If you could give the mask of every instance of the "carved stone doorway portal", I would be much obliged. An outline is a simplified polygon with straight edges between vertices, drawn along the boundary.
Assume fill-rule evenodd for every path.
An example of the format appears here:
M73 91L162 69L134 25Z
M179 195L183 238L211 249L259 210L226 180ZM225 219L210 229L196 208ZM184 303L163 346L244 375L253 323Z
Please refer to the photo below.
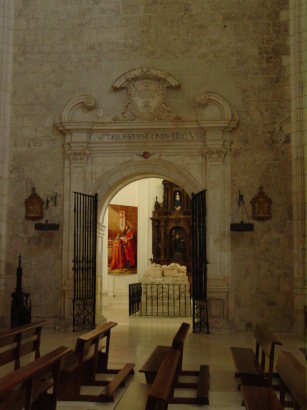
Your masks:
M104 118L102 110L93 96L81 95L68 102L62 111L56 125L65 136L64 150L65 154L64 209L62 304L62 314L65 319L71 316L73 280L71 262L73 258L73 191L91 194L98 192L98 212L101 216L98 222L98 255L102 247L102 243L105 233L101 222L112 196L128 183L145 177L160 177L168 180L181 187L190 195L203 189L207 189L207 222L208 286L208 300L211 325L226 322L232 316L230 254L230 189L229 185L230 167L230 133L238 122L237 116L225 99L214 92L205 92L195 97L195 117L190 119L185 119L174 113L168 103L167 96L167 88L179 89L180 85L174 77L162 71L146 67L142 67L128 71L118 78L112 85L114 91L126 92L126 104L122 113L114 115L112 119ZM97 279L97 322L102 314L102 274L98 264Z

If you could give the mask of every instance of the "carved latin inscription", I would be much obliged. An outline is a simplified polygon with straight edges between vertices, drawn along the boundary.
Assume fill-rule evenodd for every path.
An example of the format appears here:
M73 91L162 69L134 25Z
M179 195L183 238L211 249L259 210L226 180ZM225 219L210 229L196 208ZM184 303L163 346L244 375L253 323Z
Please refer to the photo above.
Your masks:
M111 142L122 141L126 142L128 141L135 142L146 141L151 142L158 141L156 142L166 141L170 142L173 141L202 141L205 136L205 132L200 129L198 130L192 130L184 131L180 130L160 131L148 131L144 132L140 131L134 132L116 132L94 133L89 135L88 140L91 142Z

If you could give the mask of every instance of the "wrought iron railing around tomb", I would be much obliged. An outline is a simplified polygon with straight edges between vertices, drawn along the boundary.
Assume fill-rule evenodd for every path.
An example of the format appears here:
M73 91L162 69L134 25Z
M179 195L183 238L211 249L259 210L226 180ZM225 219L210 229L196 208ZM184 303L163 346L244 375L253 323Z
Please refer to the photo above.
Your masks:
M142 316L191 316L191 309L190 286L183 284L149 284L135 283L129 285L129 316L138 314Z

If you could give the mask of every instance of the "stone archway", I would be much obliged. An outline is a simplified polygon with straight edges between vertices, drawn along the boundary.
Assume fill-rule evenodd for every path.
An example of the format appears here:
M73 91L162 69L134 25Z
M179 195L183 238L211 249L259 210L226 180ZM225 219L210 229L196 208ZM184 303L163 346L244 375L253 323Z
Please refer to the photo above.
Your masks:
M142 179L156 177L168 180L185 189L188 194L196 193L204 188L195 180L193 176L176 165L164 160L155 160L150 162L146 161L142 163L136 161L132 161L125 163L113 168L99 178L93 188L93 193L98 193L98 216L97 239L97 310L99 310L102 299L102 292L108 288L108 285L104 283L107 278L103 263L105 259L106 245L104 245L107 238L107 229L103 222L104 216L107 208L112 197L124 187L130 183ZM117 280L114 277L114 282ZM135 279L131 278L130 279L135 281Z
M103 113L94 97L86 95L77 97L66 104L56 125L65 136L64 150L65 154L64 207L62 311L63 318L71 315L71 301L73 293L73 285L71 265L73 242L72 237L73 191L92 193L98 192L100 209L106 206L114 193L129 182L147 176L159 176L170 180L181 186L189 193L196 192L204 188L208 189L207 208L208 222L207 227L209 264L208 269L208 296L209 306L217 319L228 320L232 316L231 301L230 241L229 227L230 223L230 132L238 123L237 115L224 98L212 92L203 93L195 98L195 118L186 120L175 114L167 103L167 87L179 88L180 84L171 75L146 67L142 67L127 72L112 84L114 91L126 89L127 101L123 112L111 119L104 118ZM97 294L97 312L101 304L101 294ZM98 282L97 289L102 288Z
M100 214L102 212L116 192L117 192L127 184L142 178L159 177L169 180L182 187L189 194L195 193L204 188L191 174L177 165L165 160L157 159L149 162L145 160L142 164L138 161L131 161L125 162L109 170L98 179L92 189L92 193L98 193L99 203Z

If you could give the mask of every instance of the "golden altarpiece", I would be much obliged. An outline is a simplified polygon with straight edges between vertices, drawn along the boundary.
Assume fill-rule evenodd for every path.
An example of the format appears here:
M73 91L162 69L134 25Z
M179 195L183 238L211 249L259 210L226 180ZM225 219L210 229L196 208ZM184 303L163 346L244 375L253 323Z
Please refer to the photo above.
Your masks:
M163 265L167 265L174 262L187 266L188 272L191 272L191 222L192 218L191 201L188 195L183 189L171 182L163 180L163 185L164 191L162 204L160 204L156 198L152 219L152 242L153 262Z

